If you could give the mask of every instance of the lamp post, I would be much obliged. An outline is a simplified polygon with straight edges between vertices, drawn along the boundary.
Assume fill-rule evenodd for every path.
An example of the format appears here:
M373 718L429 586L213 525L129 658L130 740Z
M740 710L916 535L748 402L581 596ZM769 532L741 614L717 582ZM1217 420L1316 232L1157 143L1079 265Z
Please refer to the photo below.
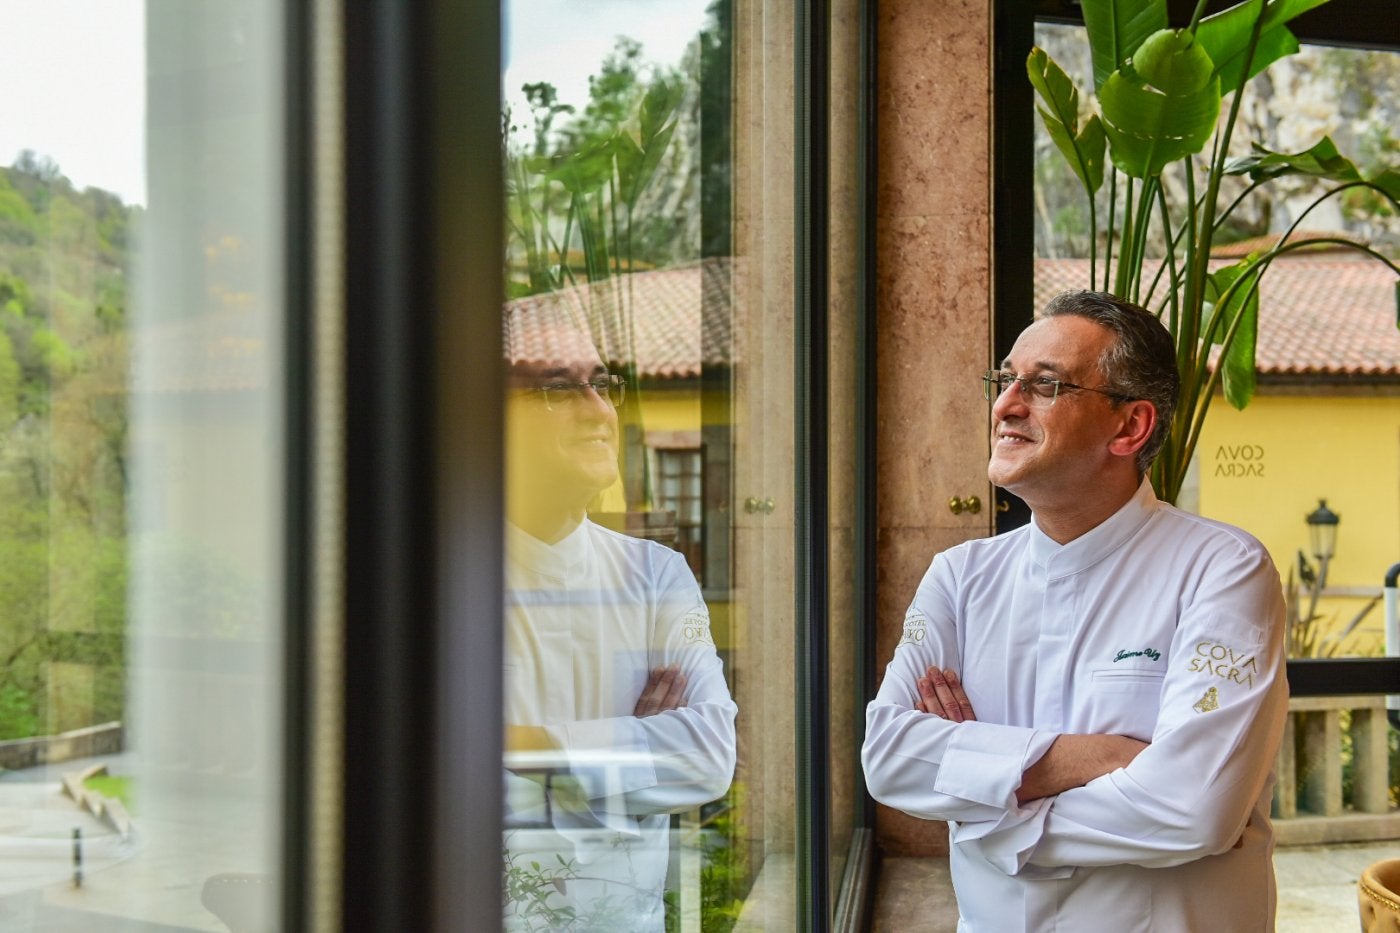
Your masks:
M1309 531L1312 554L1318 563L1318 571L1309 582L1306 571L1311 571L1300 552L1300 571L1304 571L1304 578L1310 585L1308 620L1315 618L1318 600L1325 585L1330 561L1335 554L1337 535L1340 516L1327 508L1325 499L1320 499L1317 509L1305 516Z
M1319 506L1304 518L1309 527L1312 555L1319 562L1318 589L1325 587L1329 562L1335 554L1337 534L1340 516L1328 509L1325 499L1319 499Z

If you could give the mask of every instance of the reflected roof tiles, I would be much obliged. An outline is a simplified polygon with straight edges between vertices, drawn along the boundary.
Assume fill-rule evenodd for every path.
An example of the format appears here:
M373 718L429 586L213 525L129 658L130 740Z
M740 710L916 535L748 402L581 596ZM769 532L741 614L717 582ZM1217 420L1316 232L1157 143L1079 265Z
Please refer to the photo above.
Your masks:
M644 377L670 379L699 377L703 367L728 366L735 357L732 344L733 280L738 264L729 258L712 258L686 265L634 273L555 292L534 295L506 302L505 325L511 363L540 362L557 359L564 350L560 335L570 329L587 331L607 363L620 365L634 356L627 349L634 339L639 372ZM627 333L629 316L632 322L632 334Z

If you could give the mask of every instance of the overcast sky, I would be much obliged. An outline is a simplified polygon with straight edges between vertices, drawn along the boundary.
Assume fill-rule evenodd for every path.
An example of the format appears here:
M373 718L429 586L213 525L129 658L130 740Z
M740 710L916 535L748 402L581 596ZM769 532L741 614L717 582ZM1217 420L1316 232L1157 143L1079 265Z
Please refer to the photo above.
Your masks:
M525 83L548 81L559 89L561 101L582 108L587 102L587 77L595 73L620 34L642 42L644 60L669 65L678 64L687 45L697 36L704 22L708 0L511 0L506 4L503 93L517 113L528 113L520 87Z
M115 192L129 203L145 203L145 57L144 0L0 0L0 32L5 50L0 56L0 164L9 166L24 148L50 157L79 189L90 185ZM642 42L646 61L675 65L704 22L707 0L514 0L506 4L503 86L507 101L523 112L522 83L545 80L557 85L562 101L581 107L587 102L587 77L594 74L620 34Z
M0 34L4 43L0 61L0 164L11 165L20 151L26 148L55 159L61 170L79 189L92 186L114 191L128 202L145 203L146 194L144 159L145 66L144 0L0 0Z

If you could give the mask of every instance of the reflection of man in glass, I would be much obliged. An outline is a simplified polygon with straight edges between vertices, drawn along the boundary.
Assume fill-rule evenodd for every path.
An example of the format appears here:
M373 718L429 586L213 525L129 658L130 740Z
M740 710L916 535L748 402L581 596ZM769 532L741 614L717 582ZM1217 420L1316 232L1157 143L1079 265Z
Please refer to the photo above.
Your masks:
M729 785L734 765L734 705L727 691L699 589L681 555L654 542L619 535L588 520L586 506L617 479L618 413L625 387L620 378L609 375L587 335L539 305L508 317L511 392L508 404L508 497L505 658L507 758L506 922L509 929L664 929L663 890L667 871L669 814L721 797Z

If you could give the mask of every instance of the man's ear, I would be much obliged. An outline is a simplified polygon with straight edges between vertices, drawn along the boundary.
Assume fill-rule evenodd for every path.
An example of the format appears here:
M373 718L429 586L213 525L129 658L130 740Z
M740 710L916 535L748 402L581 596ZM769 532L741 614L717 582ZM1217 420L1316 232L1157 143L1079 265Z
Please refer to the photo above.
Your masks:
M1119 411L1122 418L1122 424L1118 434L1111 441L1109 447L1110 452L1119 456L1132 456L1147 443L1153 433L1157 419L1155 407L1151 402L1144 400L1134 400L1123 404Z

